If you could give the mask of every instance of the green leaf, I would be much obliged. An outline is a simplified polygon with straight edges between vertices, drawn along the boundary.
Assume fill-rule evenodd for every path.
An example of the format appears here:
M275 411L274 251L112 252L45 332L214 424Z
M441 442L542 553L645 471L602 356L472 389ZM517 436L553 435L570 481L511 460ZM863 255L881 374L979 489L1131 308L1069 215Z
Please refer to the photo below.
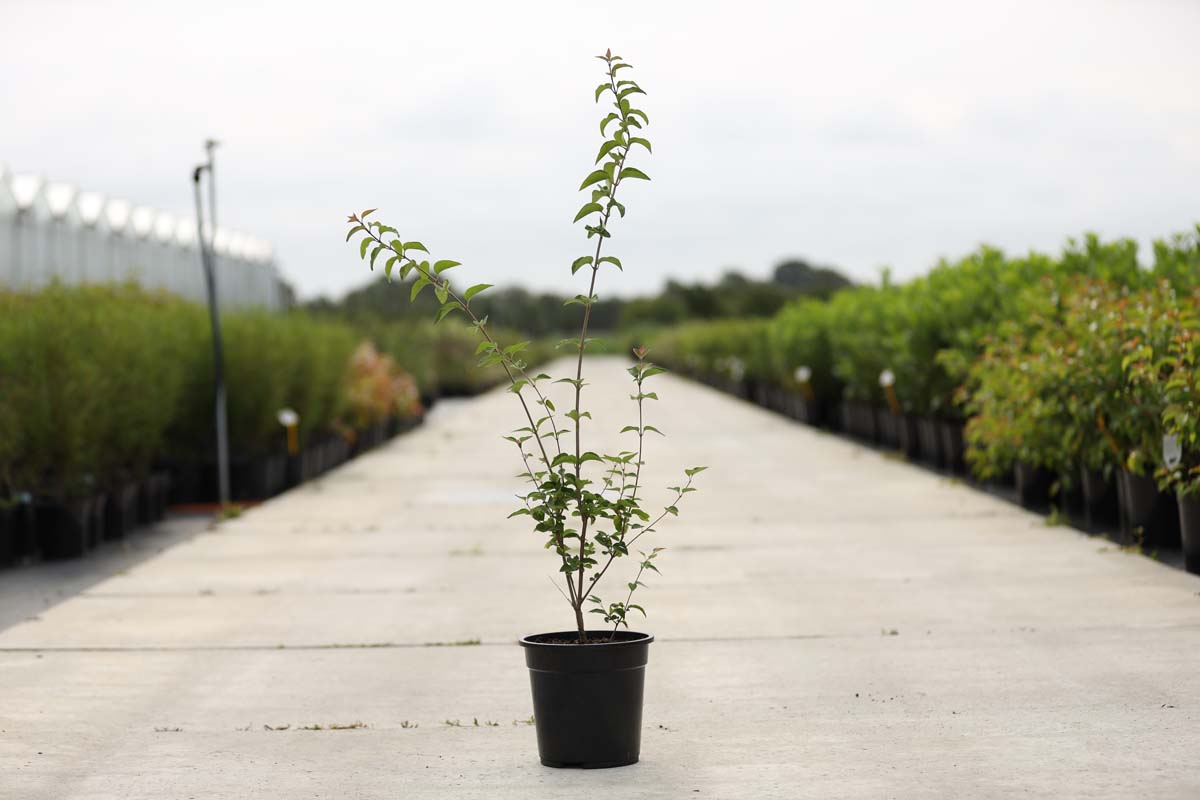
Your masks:
M393 268L400 256L390 256L385 263L385 275L389 282L390 281Z
M608 124L614 121L620 120L620 115L614 112L607 115L600 123L600 132L602 136L607 136L606 131L605 130Z
M365 220L366 217L373 213L378 209L373 208L362 212L360 215L361 218Z
M435 284L435 294L439 302L443 304L447 303L447 300L449 295L447 286L444 282L440 284Z
M705 465L684 470L685 474L689 477L694 475L707 469Z
M460 265L460 262L449 260L438 260L433 266L435 273L439 274L445 271Z
M364 231L367 229L362 225L356 225L349 230L346 237L346 241L349 242L353 235L360 231ZM600 159L598 157L597 161Z
M375 247L372 251L370 258L370 267L373 272L374 264L379 254L385 249L383 245L380 245Z
M617 257L611 256L604 256L599 259L599 263L611 263L616 266L619 270L623 271L622 265L620 261Z
M602 213L604 208L597 203L593 202L592 203L588 203L581 207L581 208L572 222L577 222L586 216L592 213Z
M572 264L571 270L574 275L577 271L583 267L591 264L593 260L593 256L584 256L576 259Z
M493 284L481 283L482 284L473 285L465 291L463 296L465 301L469 302L473 297L489 288L492 288Z
M432 282L426 277L422 275L414 283L410 292L410 301L415 301L415 300L425 286L431 285Z
M602 83L596 87L595 94L595 100L597 103L604 91L612 89L609 83Z
M650 141L644 138L638 137L634 137L629 140L630 146L637 144L642 145L648 152L652 152Z
M620 179L632 178L650 181L650 179L648 175L634 167L625 167L621 170Z
M367 251L370 246L375 241L371 238L367 237L362 240L360 247L360 259L365 259Z
M615 148L620 146L620 143L614 140L610 140L603 143L595 160L595 163L599 163L609 152Z
M620 91L617 96L620 100L632 94L646 94L645 91L635 86L630 86Z
M596 170L589 174L580 185L579 190L581 191L589 186L606 180L610 176L603 170Z
M439 322L451 313L452 313L460 308L456 302L447 302L443 304L436 317L435 323Z
M413 242L407 242L402 245L404 250L415 250L427 253L429 252L423 244L417 240Z
M665 437L665 435L660 430L653 426L649 425L642 426L644 431L651 431Z

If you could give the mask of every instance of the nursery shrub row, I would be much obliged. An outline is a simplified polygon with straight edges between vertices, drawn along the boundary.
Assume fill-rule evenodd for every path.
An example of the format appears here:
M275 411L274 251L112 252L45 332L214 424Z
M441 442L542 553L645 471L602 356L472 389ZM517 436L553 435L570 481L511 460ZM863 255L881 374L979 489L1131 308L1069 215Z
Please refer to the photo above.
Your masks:
M41 552L45 557L77 556L101 539L121 536L133 524L162 516L169 496L176 502L215 501L212 346L207 311L200 305L130 286L52 287L33 294L0 293L0 563ZM304 315L245 312L225 314L222 321L234 500L260 499L313 476L420 420L423 396L479 391L489 376L467 377L474 362L472 332L458 325L386 326L366 331ZM292 453L278 412L292 408L299 419ZM438 351L466 356L432 363Z
M1127 541L1151 547L1179 546L1182 520L1184 556L1189 569L1200 570L1200 529L1187 527L1200 524L1200 392L1197 388L1200 229L1155 243L1152 266L1140 266L1132 240L1103 241L1091 235L1070 243L1058 257L1035 253L1015 259L987 246L955 262L944 261L918 280L844 289L827 301L803 300L786 307L772 319L690 324L661 332L651 340L658 360L694 377L805 421L866 438L945 468L968 471L977 479L1013 484L1024 505L1076 512L1085 526L1102 527L1111 521Z

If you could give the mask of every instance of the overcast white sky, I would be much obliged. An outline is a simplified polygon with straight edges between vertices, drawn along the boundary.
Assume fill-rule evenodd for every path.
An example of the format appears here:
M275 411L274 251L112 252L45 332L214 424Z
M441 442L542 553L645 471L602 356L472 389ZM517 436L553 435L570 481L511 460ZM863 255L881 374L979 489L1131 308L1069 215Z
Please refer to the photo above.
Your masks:
M273 241L285 275L304 296L342 292L365 281L364 267L343 239L345 213L373 206L407 238L420 238L439 256L463 260L462 279L562 290L573 287L568 264L585 251L582 229L569 224L582 196L575 193L600 143L592 91L602 76L592 55L610 46L630 61L643 88L656 154L640 163L654 182L629 188L629 216L616 231L612 252L624 260L625 275L600 293L653 291L669 276L690 280L714 277L729 266L762 276L784 255L837 265L857 279L873 279L884 264L907 277L985 241L1013 250L1054 249L1083 230L1150 240L1200 221L1200 3L1195 0L1108 2L640 2L203 3L0 0L0 157L15 173L31 172L179 213L190 212L189 175L209 134L223 140L218 163L222 222Z

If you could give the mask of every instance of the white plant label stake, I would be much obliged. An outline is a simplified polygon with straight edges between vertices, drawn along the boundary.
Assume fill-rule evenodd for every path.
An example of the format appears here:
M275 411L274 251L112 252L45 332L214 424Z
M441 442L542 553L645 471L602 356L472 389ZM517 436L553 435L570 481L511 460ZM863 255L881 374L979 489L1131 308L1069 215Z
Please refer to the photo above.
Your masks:
M1162 449L1162 455L1165 466L1170 470L1174 470L1180 464L1182 455L1179 439L1177 435L1173 434L1168 434L1163 436Z

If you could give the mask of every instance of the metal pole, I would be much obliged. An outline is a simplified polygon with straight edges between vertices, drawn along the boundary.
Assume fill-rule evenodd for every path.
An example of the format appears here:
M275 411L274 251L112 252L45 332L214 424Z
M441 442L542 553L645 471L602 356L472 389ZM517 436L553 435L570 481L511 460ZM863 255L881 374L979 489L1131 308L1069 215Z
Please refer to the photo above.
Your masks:
M198 240L205 277L213 342L215 395L214 399L217 446L218 490L220 503L224 506L231 501L229 470L226 394L223 371L223 352L218 297L217 279L214 261L215 245L215 195L213 175L213 152L216 142L209 140L205 143L209 159L207 163L196 167L193 173L194 192L196 209ZM209 241L205 243L203 220L203 209L200 184L201 174L207 170L210 175L210 199L211 227Z

